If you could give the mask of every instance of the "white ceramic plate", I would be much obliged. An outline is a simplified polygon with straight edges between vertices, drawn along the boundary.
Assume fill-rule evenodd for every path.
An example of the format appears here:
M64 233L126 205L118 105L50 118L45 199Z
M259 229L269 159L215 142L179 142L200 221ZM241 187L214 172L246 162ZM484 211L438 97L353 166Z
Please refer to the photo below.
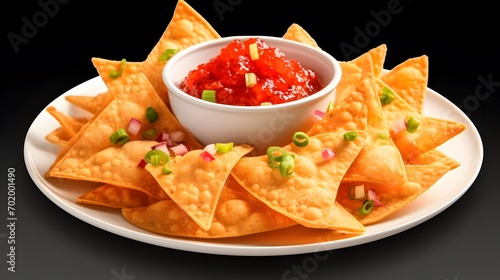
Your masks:
M415 226L437 215L458 200L470 187L479 173L483 159L483 148L479 133L468 117L452 103L431 89L428 89L425 99L423 115L458 121L467 124L467 130L442 145L439 149L460 162L461 166L442 177L432 188L408 205L384 221L367 227L366 233L358 236L351 236L332 234L330 230L319 233L297 226L272 232L244 237L215 240L195 240L158 235L141 229L130 224L122 217L119 210L75 204L76 198L96 187L95 183L78 182L54 178L48 179L43 176L57 156L59 149L44 139L47 134L59 126L56 120L44 110L36 118L27 132L24 149L24 157L28 172L39 189L53 202L61 208L77 218L92 225L115 234L146 243L169 248L187 251L212 254L253 256L298 254L329 250L353 246L370 242L396 234ZM48 104L71 116L91 116L64 100L66 95L95 95L107 90L100 77L95 77L73 88Z

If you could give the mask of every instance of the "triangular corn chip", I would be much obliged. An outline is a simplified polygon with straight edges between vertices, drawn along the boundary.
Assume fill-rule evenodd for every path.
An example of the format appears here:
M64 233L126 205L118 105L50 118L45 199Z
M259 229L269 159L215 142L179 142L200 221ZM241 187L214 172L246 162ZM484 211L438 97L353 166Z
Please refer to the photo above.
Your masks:
M390 215L396 212L405 206L427 190L444 175L449 171L449 167L445 166L431 165L405 165L406 172L408 180L405 184L397 186L380 185L363 182L358 182L358 185L363 185L366 192L370 189L376 193L381 206L374 206L368 214L360 214L359 210L366 200L362 199L353 199L349 194L350 188L356 184L351 183L342 183L338 192L337 201L342 205L364 225L372 224L386 218Z
M380 77L384 68L384 66L387 50L387 46L386 44L383 44L371 49L367 52L363 54L352 60L350 61L361 68L363 68L364 60L364 56L369 55L371 58L373 65L373 72L375 77Z
M113 99L113 95L108 91L101 93L94 96L78 95L67 95L65 98L68 102L92 114L97 114Z
M143 126L142 131L137 135L130 135L131 140L142 140L141 134L147 129L152 128L169 133L180 131L184 133L185 137L184 141L188 144L191 149L197 149L202 147L190 133L183 128L159 97L143 74L139 74L129 89L130 93L123 93L118 96L96 116L90 121L80 131L68 144L61 152L51 168L49 175L55 177L68 177L78 165L90 158L100 151L113 146L109 139L111 135L120 129L126 129L131 119L134 118L142 122ZM146 117L146 109L149 107L154 108L159 116L158 120L151 125Z
M164 166L154 166L149 164L145 167L153 176L157 181L161 187L178 206L182 209L204 230L210 229L219 197L225 182L229 175L233 167L240 158L251 151L252 147L248 145L243 145L239 146L235 146L228 152L215 154L215 159L209 162L205 161L200 155L206 151L200 149L196 150L192 150L181 156L175 156L168 164L168 168L172 174L165 174L162 170Z
M161 37L149 54L144 62L140 72L145 74L151 83L153 87L158 93L161 99L169 106L167 91L162 78L162 71L166 62L158 60L166 50L173 49L179 51L196 44L213 39L220 38L220 36L206 20L195 10L183 0L179 0L175 8L173 16Z
M172 200L164 200L147 207L131 208L122 210L122 214L131 224L159 234L197 238L221 238L241 236L274 230L296 225L296 222L272 210L266 205L255 198L244 189L230 176L229 176L221 193L211 226L207 231L202 228L183 210Z
M115 186L114 185L104 184L78 197L77 202L82 204L95 205L112 208L116 208L120 209L125 208L142 207L154 204L159 200L141 191L134 189Z
M291 24L293 25L290 25L286 32L283 36L283 38L295 41L309 45L316 48L320 48L317 43L310 35L310 34L299 25L295 23Z
M427 89L429 70L428 58L425 54L421 56L408 59L390 70L389 72L382 75L380 79L395 91L411 106L418 112L422 114L424 100Z
M394 98L391 103L382 106L387 124L391 133L391 137L395 144L398 148L405 162L407 163L424 153L434 149L462 132L466 129L466 125L455 121L426 116L421 114L403 99L397 92L379 79L375 82L380 89L384 87L388 87L394 92ZM403 120L406 122L411 116L420 123L415 132L411 133L404 130L395 132L394 128L396 122Z
M351 142L343 139L344 132L334 132L315 135L310 137L309 145L302 147L297 147L293 143L282 148L294 155L295 167L290 177L283 176L278 168L271 167L267 155L252 157L244 157L237 163L232 172L236 180L246 189L257 198L276 211L307 227L361 232L365 229L355 222L353 217L346 215L340 217L331 215L342 211L332 211L332 207L336 207L335 200L337 190L343 176L358 154L364 144L367 134L363 131L357 131L357 138ZM324 149L329 149L337 154L333 159L324 160L322 154Z
M414 158L409 161L408 164L415 165L441 165L448 166L452 170L462 165L456 160L447 155L444 152L434 149L420 155L420 156Z
M361 151L345 175L342 181L366 181L381 184L386 184L401 185L406 182L406 178L403 159L398 149L392 141L390 137L390 133L385 121L383 111L378 93L374 81L373 64L370 56L364 56L365 65L362 65L363 69L363 77L356 90L363 94L367 111L367 129L368 137Z
M168 196L160 187L151 174L143 168L138 165L146 154L154 146L159 143L155 141L147 141L137 140L128 142L122 146L114 146L106 148L96 153L89 158L66 170L56 171L51 172L51 176L70 179L104 183L120 187L127 188L143 192L159 200L168 198Z

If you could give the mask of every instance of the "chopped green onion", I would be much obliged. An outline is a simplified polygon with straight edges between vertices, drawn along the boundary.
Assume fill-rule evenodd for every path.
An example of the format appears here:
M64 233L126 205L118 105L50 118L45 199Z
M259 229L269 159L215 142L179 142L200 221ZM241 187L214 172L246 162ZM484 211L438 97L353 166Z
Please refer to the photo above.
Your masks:
M257 82L257 79L255 73L247 72L249 73L245 73L245 79L246 87L250 88L251 87L255 86Z
M344 140L347 141L354 141L357 137L357 133L354 131L350 131L352 132L346 132L343 136Z
M208 101L211 102L216 102L216 91L214 90L203 90L202 95L202 100Z
M293 173L295 165L295 159L294 155L286 153L287 154L283 154L282 160L279 166L280 172L280 174L284 177L288 177Z
M377 136L379 139L388 140L389 140L389 132L385 131L379 131L377 134Z
M391 103L393 101L394 97L394 93L389 87L385 86L384 86L381 91L380 101L382 105L386 105Z
M365 215L371 212L374 207L374 203L373 199L369 199L364 201L362 206L361 207L358 211L359 214L364 215Z
M267 149L267 154L269 162L269 165L273 168L279 167L279 163L281 162L283 158L283 154L287 153L286 152L283 148L276 146L272 146Z
M176 49L166 49L164 53L161 54L158 60L158 62L165 62L167 61L180 50Z
M158 118L158 114L154 108L150 107L149 106L146 110L146 117L150 123L154 123Z
M300 147L304 147L308 145L310 140L309 136L306 133L302 132L295 132L293 136L293 142L296 146Z
M125 58L121 60L121 66L120 70L118 70L112 69L109 74L111 78L115 79L116 78L117 78L122 74L125 69L126 64L126 60Z
M330 101L327 107L326 112L327 113L331 111L332 109L333 111L334 106L334 102L332 101Z
M252 60L257 60L259 59L259 55L258 50L257 43L253 43L249 45L249 50L250 56Z
M411 116L410 116L406 123L407 127L407 132L412 133L414 133L416 131L420 124L420 122L416 120L416 119Z
M217 143L215 144L215 148L216 152L223 153L225 153L231 151L233 147L233 142L228 142L230 143Z
M154 149L147 152L144 158L145 161L155 166L160 165L166 165L170 160L170 158L168 154L161 150L155 149Z
M122 145L130 141L130 138L127 132L124 128L121 128L117 130L111 135L110 135L109 139L113 145L117 144Z
M166 166L166 164L162 169L162 173L167 174L171 174L172 172L172 170L168 169Z
M151 129L150 129L146 131L142 134L143 139L148 140L154 140L156 137L157 129L153 129L155 128Z
M259 105L264 106L268 106L273 104L270 102L263 102Z

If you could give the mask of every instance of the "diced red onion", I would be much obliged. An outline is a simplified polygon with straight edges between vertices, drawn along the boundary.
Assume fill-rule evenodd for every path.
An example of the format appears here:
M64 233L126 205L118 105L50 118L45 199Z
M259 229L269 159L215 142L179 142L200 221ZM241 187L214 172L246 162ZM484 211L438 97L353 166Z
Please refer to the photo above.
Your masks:
M323 119L326 115L326 113L322 111L315 109L313 113L313 116L312 116L315 120L319 120Z
M144 168L147 164L147 162L143 159L141 159L141 160L138 164L139 167Z
M166 142L161 142L151 147L151 149L155 149L160 150L166 153L166 154L170 154L169 153L168 147Z
M176 131L169 133L170 135L170 140L171 138L173 142L182 142L183 139L184 141L185 133L181 131Z
M405 119L403 118L401 119L395 120L393 124L392 129L394 133L394 134L398 134L398 133L407 129L407 125Z
M383 204L379 201L377 193L373 189L369 189L367 193L367 198L373 200L374 204L374 206L382 206Z
M206 151L203 151L200 155L201 158L207 162L211 162L209 161L215 160L215 159L214 155L213 155Z
M216 151L215 144L211 143L213 144L209 144L204 147L204 151L205 151L211 154L211 155L215 155Z
M180 145L172 146L170 149L176 154L174 155L179 155L181 156L188 152L189 150L187 146L183 144L178 144Z
M322 156L324 161L332 159L336 156L336 153L332 150L328 148L323 148L322 151Z
M128 125L127 132L131 134L136 135L138 134L141 128L142 124L143 123L139 120L135 118L131 118Z

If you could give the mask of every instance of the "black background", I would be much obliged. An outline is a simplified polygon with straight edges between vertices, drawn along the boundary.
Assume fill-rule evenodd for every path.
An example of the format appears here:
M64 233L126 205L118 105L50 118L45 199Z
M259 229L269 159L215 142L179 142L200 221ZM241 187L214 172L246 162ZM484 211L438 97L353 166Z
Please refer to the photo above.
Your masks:
M497 205L500 192L498 169L498 134L500 75L500 60L498 40L498 12L485 1L435 5L428 1L334 1L330 2L311 0L298 2L284 1L216 0L190 0L189 4L208 20L221 36L240 35L267 35L282 36L293 22L298 23L315 38L320 47L341 60L350 59L382 43L388 46L385 68L390 68L408 58L425 54L429 56L430 66L429 86L463 109L479 130L485 147L483 167L475 183L456 203L429 221L396 235L372 243L336 250L309 273L283 279L434 279L438 280L495 279L500 275L500 222ZM2 59L0 63L2 71L1 163L5 179L9 167L15 168L17 190L16 273L8 272L6 228L0 225L0 279L117 279L137 279L282 279L285 272L302 263L313 254L272 257L245 257L223 256L185 252L146 244L115 235L82 222L59 208L41 193L28 175L23 160L23 145L27 130L34 119L53 99L75 86L98 75L90 60L93 56L111 59L144 60L170 21L177 1L59 1L10 1L10 8L2 7ZM23 18L39 23L26 42L15 47L8 37L8 33L22 35ZM0 212L4 218L7 213L7 181L0 188ZM57 3L58 9L44 19L36 16L43 10L40 3ZM490 89L478 91L481 77L492 82ZM365 30L368 25L370 34L361 42L357 36L356 29ZM341 45L353 46L359 53L346 54ZM227 10L217 12L215 6L223 5ZM397 5L398 11L389 9L390 5ZM378 21L376 15L387 16Z

